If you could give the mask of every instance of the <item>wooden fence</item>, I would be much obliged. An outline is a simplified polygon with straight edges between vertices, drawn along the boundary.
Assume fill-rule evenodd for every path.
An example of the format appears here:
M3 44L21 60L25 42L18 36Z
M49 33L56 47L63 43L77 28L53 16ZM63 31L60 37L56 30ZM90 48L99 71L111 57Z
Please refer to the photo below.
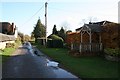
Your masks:
M81 44L77 43L73 43L75 44L71 44L71 50L76 50L80 52L99 52L103 50L102 43L79 43Z

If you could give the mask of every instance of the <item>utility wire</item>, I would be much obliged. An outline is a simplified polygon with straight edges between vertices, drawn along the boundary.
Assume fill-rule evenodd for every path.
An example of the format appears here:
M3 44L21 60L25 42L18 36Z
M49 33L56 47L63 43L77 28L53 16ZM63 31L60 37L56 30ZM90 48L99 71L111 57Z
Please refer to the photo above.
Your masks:
M43 5L37 12L26 21L22 24L22 26L29 22L40 10L45 6Z
M26 21L22 24L22 26L26 24L36 15L37 15L37 13L45 6L43 5L37 12ZM45 1L47 2L51 1L49 0Z

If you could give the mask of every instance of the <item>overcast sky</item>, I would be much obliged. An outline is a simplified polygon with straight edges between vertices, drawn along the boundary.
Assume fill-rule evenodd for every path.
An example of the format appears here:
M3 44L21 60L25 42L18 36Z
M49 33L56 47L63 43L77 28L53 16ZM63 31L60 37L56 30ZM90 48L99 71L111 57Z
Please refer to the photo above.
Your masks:
M42 23L44 24L45 19L44 16L45 12L45 8L44 5L46 1L48 1L48 25L47 32L48 30L48 35L52 33L52 30L54 23L55 25L56 23L58 31L63 25L65 29L75 31L75 29L81 27L84 23L88 23L91 20L93 22L101 21L106 20L114 22L118 22L118 4L119 0L41 0L16 0L18 1L12 0L1 0L0 5L0 22L10 22L10 23L14 22L16 26L17 26L19 31L23 32L25 34L29 34L33 31L33 27L34 27L38 19L40 18Z

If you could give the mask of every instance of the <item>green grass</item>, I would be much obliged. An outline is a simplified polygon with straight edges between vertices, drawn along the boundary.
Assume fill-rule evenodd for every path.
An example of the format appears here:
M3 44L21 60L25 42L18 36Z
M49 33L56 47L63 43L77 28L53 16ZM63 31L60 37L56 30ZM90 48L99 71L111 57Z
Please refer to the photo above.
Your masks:
M20 47L18 46L22 44L21 43L20 41L16 41L15 46L15 48L6 48L3 50L1 51L0 49L0 63L6 61L10 56L16 49L16 48Z
M11 55L11 52L12 54L14 50L15 52L15 48L5 48L2 52L2 54L0 55L9 56Z
M68 51L67 49L59 48L48 48L42 47L37 45L37 49L38 48L44 53L56 61L57 61L64 66L64 68L70 71L78 76L78 77L83 78L118 78L118 63L116 62L108 61L105 59L101 57L84 57L76 58L72 56L68 55Z
M2 62L6 61L15 50L15 48L5 48L4 51L1 51L2 54L0 54L0 62Z

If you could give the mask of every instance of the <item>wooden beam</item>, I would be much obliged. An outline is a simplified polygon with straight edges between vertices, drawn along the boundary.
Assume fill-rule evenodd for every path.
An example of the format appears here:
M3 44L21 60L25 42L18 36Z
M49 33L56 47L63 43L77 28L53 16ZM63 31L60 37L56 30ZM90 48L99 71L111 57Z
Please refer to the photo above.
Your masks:
M81 44L82 42L82 31L81 33Z
M81 42L80 44L79 48L79 52L81 52L82 46Z
M73 50L73 43L71 43L71 50Z
M91 29L90 31L90 52L91 50L91 46L92 40L91 36L92 38Z

